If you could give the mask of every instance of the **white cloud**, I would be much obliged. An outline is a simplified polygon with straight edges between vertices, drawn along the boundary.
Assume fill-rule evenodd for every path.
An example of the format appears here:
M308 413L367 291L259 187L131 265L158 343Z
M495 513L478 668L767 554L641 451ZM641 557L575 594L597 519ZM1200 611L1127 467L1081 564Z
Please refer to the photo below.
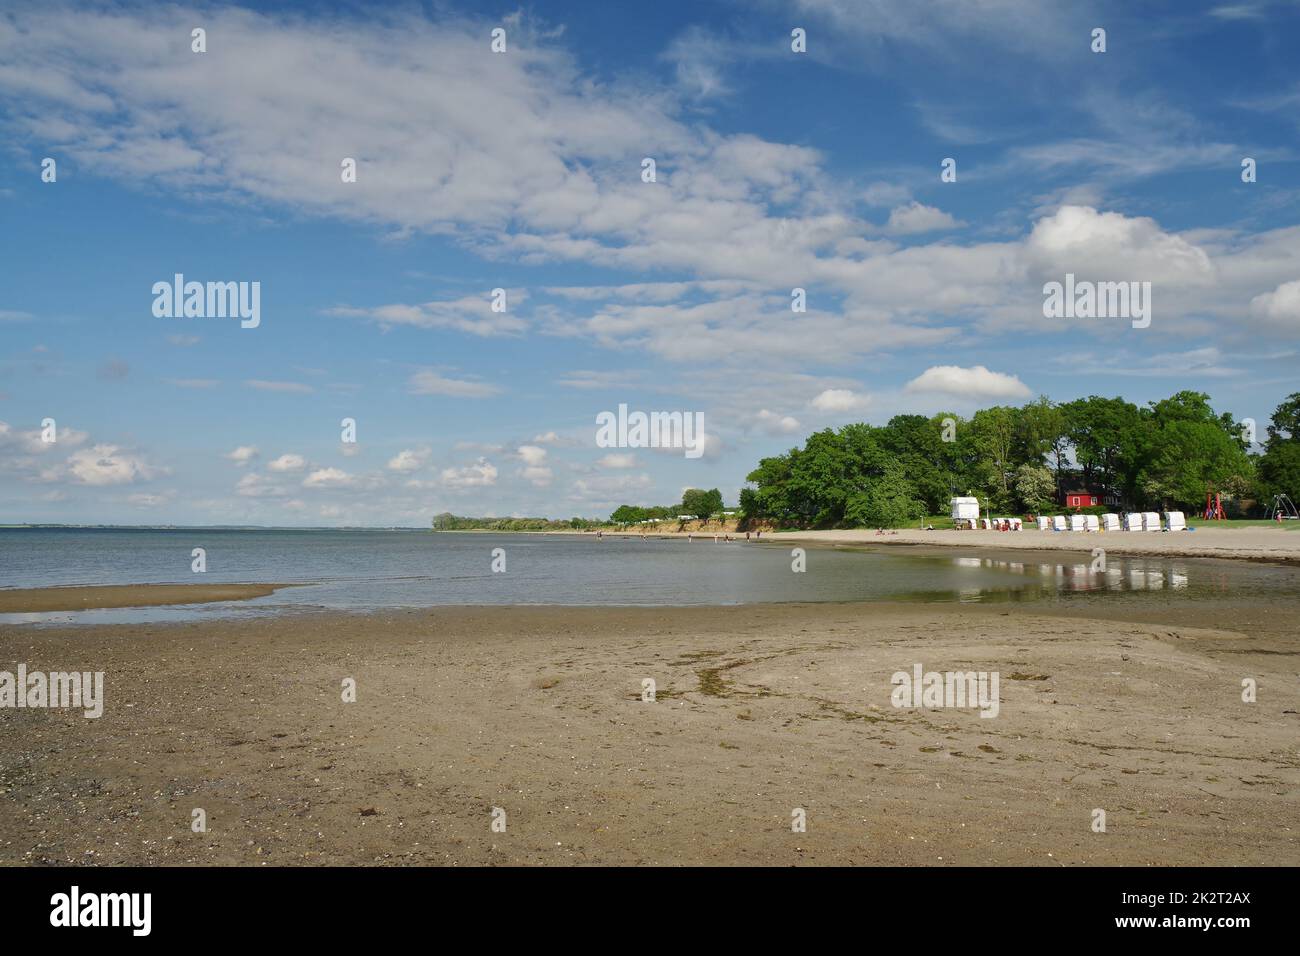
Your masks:
M610 453L599 459L596 463L599 467L610 469L628 469L636 467L637 463L637 458L634 454L628 453Z
M354 478L346 472L340 469L332 467L326 467L313 470L302 482L303 487L312 488L333 488L346 487L353 484Z
M767 409L761 409L755 416L755 422L763 430L769 434L777 435L782 434L790 434L798 431L801 426L799 421L792 416L775 413Z
M431 370L422 370L412 375L408 382L410 394L423 395L440 395L465 398L479 398L490 397L500 393L501 389L491 384L474 381L448 378Z
M244 467L258 457L259 453L257 446L240 446L223 456L235 463L237 467Z
M602 508L625 503L632 503L632 499L639 499L653 486L653 482L648 475L642 473L633 475L610 475L586 477L575 481L568 499L593 508Z
M991 371L981 364L970 368L955 366L936 366L928 369L905 386L904 391L910 393L937 393L975 399L1013 399L1029 397L1033 392L1015 376Z
M527 330L529 324L517 315L517 311L528 297L523 290L505 290L506 311L496 312L492 310L492 295L487 292L450 301L433 301L415 305L394 304L365 308L339 306L328 310L326 314L369 318L384 328L403 325L429 329L452 329L482 337L493 337L521 333Z
M893 234L908 235L956 228L964 224L950 215L936 208L913 201L909 205L896 207L891 212L885 230Z
M478 487L487 487L495 484L498 474L498 469L484 458L479 458L476 463L460 468L444 468L441 473L441 479L444 486L451 489L464 489Z
M548 453L546 449L535 445L520 445L517 450L517 455L525 464L519 473L524 479L537 487L547 487L553 479L553 471L547 464Z
M1300 331L1300 280L1282 283L1274 291L1258 294L1250 301L1250 310L1253 315L1261 319L1269 326L1288 329L1293 336Z
M407 473L415 471L422 467L428 459L431 452L430 448L415 450L405 448L387 462L387 469L400 473Z
M249 472L242 476L236 484L235 493L241 497L262 498L283 497L287 495L287 491L281 486L275 484L263 475L255 472Z
M528 465L540 465L545 463L548 454L546 449L540 447L535 445L521 445L517 450L518 456Z
M53 432L56 442L45 442L42 437L43 430L38 428L22 431L14 428L4 421L0 421L0 451L7 455L16 454L41 455L49 452L78 447L88 439L88 433L56 424Z
M267 468L271 471L278 472L288 472L299 471L306 467L307 463L306 459L302 456L294 453L286 453L267 464Z
M147 480L157 475L166 473L166 469L150 465L142 457L125 452L113 444L98 444L90 448L76 452L67 460L67 470L72 480L76 483L93 486L101 486L132 483L139 480Z
M1113 212L1101 212L1090 207L1066 205L1036 222L1024 245L1024 258L1040 274L1073 273L1080 278L1136 279L1165 285L1177 282L1204 285L1214 279L1214 269L1207 253L1181 237L1164 231L1154 220L1144 217L1129 217Z
M847 389L837 388L824 390L814 397L810 403L812 407L822 412L839 413L857 411L866 407L870 402L870 396Z
M551 468L538 466L528 466L521 470L520 475L528 482L536 487L543 488L549 486L553 479L553 472Z

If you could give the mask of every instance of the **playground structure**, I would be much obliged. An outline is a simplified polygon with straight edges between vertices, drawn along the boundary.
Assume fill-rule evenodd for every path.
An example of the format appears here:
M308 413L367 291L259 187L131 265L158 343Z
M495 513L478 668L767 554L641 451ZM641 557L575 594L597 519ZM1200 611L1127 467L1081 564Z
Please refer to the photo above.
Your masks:
M1266 510L1265 515L1268 520L1300 520L1300 512L1289 496L1283 493L1275 495L1272 502Z
M1222 504L1222 499L1221 494L1212 489L1207 489L1206 498L1206 505L1202 515L1205 520L1225 520L1226 516Z

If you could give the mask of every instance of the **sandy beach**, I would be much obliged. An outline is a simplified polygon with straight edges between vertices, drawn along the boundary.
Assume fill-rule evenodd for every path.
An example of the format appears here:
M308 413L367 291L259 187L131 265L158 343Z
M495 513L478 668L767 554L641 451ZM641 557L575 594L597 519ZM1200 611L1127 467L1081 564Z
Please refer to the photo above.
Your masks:
M1031 606L822 604L676 609L454 608L369 614L303 613L259 620L79 627L0 626L0 669L103 670L106 708L98 720L71 711L0 708L0 864L471 864L1294 865L1300 862L1300 726L1294 608L1173 607L1132 618L1070 615ZM973 709L897 709L891 705L891 674L923 668L1000 671L1000 711L990 720ZM1241 701L1242 678L1258 681L1258 703ZM206 811L207 833L190 831L195 808ZM493 807L506 811L506 832L491 831ZM794 809L806 811L807 832L791 832ZM344 679L356 680L356 702L341 700ZM645 677L658 684L655 702L641 700ZM1106 833L1092 831L1096 809L1106 811Z
M71 611L93 609L144 607L247 600L272 594L279 589L293 585L274 584L140 584L36 588L0 589L0 613Z
M1230 529L1202 528L1189 532L1055 532L1027 529L1017 532L899 529L882 534L866 529L764 533L763 540L784 541L805 541L831 545L858 544L885 545L928 545L943 548L968 548L1089 552L1096 547L1117 555L1233 558L1285 562L1300 562L1300 528L1280 527L1248 527Z

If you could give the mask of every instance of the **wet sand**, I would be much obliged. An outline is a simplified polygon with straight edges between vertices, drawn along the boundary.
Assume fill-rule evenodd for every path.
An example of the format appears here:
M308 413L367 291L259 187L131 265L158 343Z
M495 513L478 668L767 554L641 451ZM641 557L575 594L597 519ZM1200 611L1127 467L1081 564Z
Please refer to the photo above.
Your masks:
M161 606L247 600L272 594L278 589L293 586L282 584L134 584L128 585L58 587L20 589L0 589L0 613L51 612L96 609Z
M1295 610L1254 617L1203 605L1154 611L1152 621L1111 620L1021 606L839 604L667 609L553 608L451 608L365 615L306 613L259 620L79 627L0 626L0 670L104 670L105 715L94 721L68 711L0 708L0 864L460 864L1297 865L1300 861L1300 706ZM927 670L998 670L1001 712L988 720L973 709L895 709L890 676L917 663ZM1259 703L1241 702L1242 678L1258 680ZM206 810L208 832L191 832L193 809ZM807 833L790 831L794 808L806 810ZM491 831L492 807L506 811L506 832ZM356 702L340 699L343 679L356 679ZM657 700L641 700L643 678L657 681ZM1094 809L1106 810L1106 833L1093 832Z

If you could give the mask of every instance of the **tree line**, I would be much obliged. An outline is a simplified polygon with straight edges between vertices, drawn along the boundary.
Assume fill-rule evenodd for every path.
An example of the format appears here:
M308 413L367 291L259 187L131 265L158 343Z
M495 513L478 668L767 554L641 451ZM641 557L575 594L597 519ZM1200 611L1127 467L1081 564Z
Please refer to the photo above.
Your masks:
M538 517L517 517L509 518L487 517L467 517L454 515L449 512L444 512L433 517L431 525L433 531L494 531L507 532L530 531L578 530L603 526L602 521L574 517L570 519L550 519Z
M993 511L1008 514L1062 511L1061 493L1078 488L1113 496L1123 510L1201 510L1208 490L1220 493L1239 512L1260 511L1278 492L1300 497L1300 393L1291 394L1274 412L1261 453L1252 453L1251 424L1214 410L1206 393L1184 391L1142 407L1121 399L1096 396L1055 404L1045 396L1021 406L996 406L976 411L968 420L952 413L896 416L882 427L858 423L819 431L785 454L762 459L740 493L740 508L746 518L799 527L865 526L894 527L931 515L946 514L951 496L972 494L987 502Z
M684 491L681 503L676 505L644 507L624 504L618 507L610 516L609 523L619 525L634 524L649 520L667 521L676 519L683 515L692 515L705 521L724 510L723 498L720 490L716 488L708 490L689 488Z

